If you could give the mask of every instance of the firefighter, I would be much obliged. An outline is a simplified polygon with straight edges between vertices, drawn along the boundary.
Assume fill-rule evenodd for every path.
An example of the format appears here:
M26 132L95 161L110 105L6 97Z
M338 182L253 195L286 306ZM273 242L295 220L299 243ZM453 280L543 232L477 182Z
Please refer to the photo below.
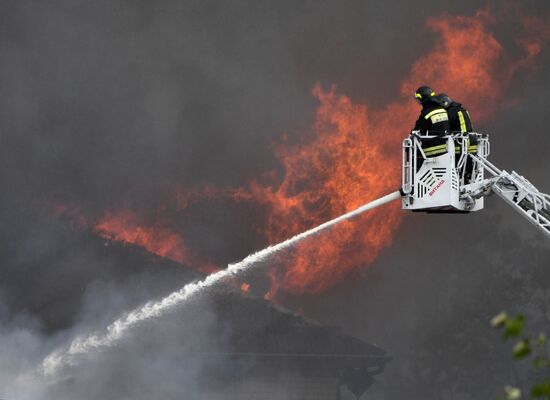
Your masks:
M462 104L454 101L447 95L444 92L433 97L438 104L446 109L448 114L450 132L455 133L464 133L473 132L473 128L469 112L462 106Z
M446 140L443 136L449 131L449 124L447 111L436 102L434 90L426 86L422 86L415 91L415 98L423 108L413 130L418 131L422 134L428 134L436 137L431 138L419 137L424 155L429 158L438 156L447 152ZM425 159L417 153L417 169L421 167Z
M449 125L449 118L447 112L435 99L435 92L430 88L426 86L422 86L415 91L415 98L422 107L421 113L415 125L414 130L419 131L423 134L443 135L450 130Z
M467 147L467 152L473 154L477 154L477 138L473 135L469 135L467 134L474 131L469 112L461 105L463 104L453 101L446 93L440 93L434 97L436 102L447 110L449 119L450 133L462 133L463 136L467 136L467 140L458 140L455 146L455 150L457 154L461 152L461 147L463 142ZM464 173L465 183L470 183L473 169L473 162L469 156L466 161ZM457 155L456 162L458 163L459 159Z

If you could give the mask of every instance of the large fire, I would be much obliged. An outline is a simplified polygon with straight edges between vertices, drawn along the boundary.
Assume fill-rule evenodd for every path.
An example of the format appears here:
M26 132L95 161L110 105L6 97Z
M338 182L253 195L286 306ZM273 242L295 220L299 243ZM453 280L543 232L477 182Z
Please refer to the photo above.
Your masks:
M280 146L276 154L284 165L286 173L281 184L275 187L252 183L249 188L252 199L270 205L266 235L270 242L276 242L396 189L400 184L400 142L413 125L420 109L412 99L415 88L423 84L428 84L438 91L444 91L466 104L477 122L492 115L518 66L530 66L534 56L540 52L542 28L528 40L523 40L526 56L520 60L507 62L507 54L490 30L494 21L485 9L470 17L455 17L447 15L427 20L427 26L435 35L433 50L421 57L412 67L402 86L402 98L379 109L371 109L366 106L353 103L351 99L336 92L335 88L325 91L317 84L312 93L320 102L313 127L316 137L311 143L294 147ZM392 236L402 218L398 203L372 212L355 222L346 222L318 238L302 243L294 253L292 261L285 260L284 268L275 271L271 296L280 288L288 292L320 292L342 280L352 270L363 267L374 260L382 249L392 243Z
M517 40L523 56L512 58L493 33L493 27L497 22L485 8L472 16L452 16L447 14L427 20L426 27L433 35L432 49L419 57L403 80L398 100L382 106L372 107L356 103L333 87L326 89L317 84L311 92L319 102L312 128L314 139L308 143L290 145L285 141L276 147L275 155L284 167L284 175L268 183L259 179L235 189L223 190L207 185L206 190L184 195L178 191L175 202L184 208L204 197L222 197L226 200L261 204L267 211L263 234L267 243L275 243L341 214L398 188L400 184L400 142L410 130L420 110L413 99L415 87L426 84L464 103L476 123L492 116L503 105L512 103L501 101L516 73L533 65L544 44L550 37L550 24L536 17L523 18L525 35ZM345 222L312 240L305 241L286 257L281 266L273 269L271 298L280 290L296 293L316 293L327 289L354 271L372 262L384 247L389 246L402 218L399 204L392 204L351 222ZM215 268L190 249L178 231L166 224L143 224L135 213L124 211L116 213L107 213L94 224L94 230L106 239L139 245L153 253L208 272Z
M309 144L290 148L282 145L277 148L277 155L285 167L286 175L278 186L263 186L257 182L251 183L248 194L251 198L269 206L266 235L268 242L275 243L313 226L358 207L399 187L400 149L387 146L388 132L376 128L370 119L367 106L353 104L349 98L336 93L335 88L325 92L319 85L313 89L313 94L320 102L313 128L316 134L315 140ZM357 222L345 222L319 237L299 244L293 253L292 260L285 259L285 268L274 270L272 294L279 286L289 291L316 292L323 290L339 281L352 269L373 261L381 249L391 243L392 233L400 223L399 205L395 204L383 210L376 210Z

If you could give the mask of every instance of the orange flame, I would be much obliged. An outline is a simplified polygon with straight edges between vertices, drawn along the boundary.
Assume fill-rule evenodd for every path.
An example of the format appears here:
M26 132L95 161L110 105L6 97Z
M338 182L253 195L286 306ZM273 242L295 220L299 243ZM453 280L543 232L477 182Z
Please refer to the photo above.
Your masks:
M401 87L404 99L373 110L364 105L354 104L349 97L336 93L335 87L326 92L317 84L312 93L320 102L313 127L315 138L311 143L293 146L284 144L276 148L276 155L284 166L286 174L279 185L263 186L256 181L251 183L248 189L236 191L236 199L251 198L269 207L266 235L270 242L276 242L361 205L398 188L400 184L400 142L409 132L420 110L413 100L414 90L420 85L427 84L464 102L478 121L491 116L496 111L499 99L505 92L514 73L520 68L531 66L534 55L540 52L542 28L536 29L538 39L523 40L526 57L516 61L509 61L503 47L496 39L490 29L494 21L485 9L470 17L456 17L447 15L427 20L427 27L435 33L436 39L434 49L416 62ZM372 262L383 248L391 244L393 235L402 218L398 203L384 209L372 211L362 219L342 223L331 231L297 246L291 264L273 273L273 287L267 297L272 298L280 288L288 292L313 293L323 291L342 279L352 271Z
M280 146L275 150L287 173L280 185L265 187L254 181L250 187L250 197L269 206L266 236L270 242L276 242L333 217L344 213L399 187L399 147L390 153L386 147L388 132L376 129L369 117L367 106L353 104L349 98L335 93L335 87L325 93L318 84L313 90L313 94L320 102L313 128L316 136L312 143L294 147ZM270 297L279 288L294 292L318 292L324 290L345 277L351 270L374 260L381 249L391 243L393 231L398 227L401 216L398 204L382 210L375 210L359 222L344 222L330 231L296 246L291 264L275 272Z
M164 258L170 259L179 263L191 266L204 273L210 273L219 269L208 262L201 261L196 254L188 248L182 236L166 227L158 224L148 226L140 222L140 218L135 213L128 211L122 211L118 213L107 213L94 227L94 231L100 236L105 239L134 245L142 247L149 252Z
M234 201L249 201L263 205L267 210L264 234L268 242L275 243L348 211L398 188L400 184L400 151L402 138L407 135L420 111L413 98L413 92L419 86L426 84L438 91L444 91L469 109L475 124L492 116L500 107L513 104L513 99L502 100L517 71L535 66L535 60L550 37L550 24L538 17L521 18L525 34L517 40L525 56L513 60L492 32L497 21L486 8L471 16L452 16L447 14L427 20L426 26L434 35L434 47L414 63L401 86L401 98L385 106L373 108L354 103L349 97L338 93L335 87L325 90L318 84L311 91L319 102L312 130L315 138L309 143L290 145L285 137L274 151L286 173L270 186L256 179L245 186L232 191L223 190L207 184L200 190L187 192L177 188L173 201L177 209L181 210L205 199L223 198L229 193ZM285 259L283 268L275 268L272 273L272 288L267 297L272 298L281 290L293 293L316 293L325 290L375 259L382 250L391 244L402 217L398 203L370 212L357 220L344 222L319 236L301 243L293 250L291 262ZM141 246L150 252L187 265L194 265L204 272L212 272L216 267L200 258L189 247L181 234L164 223L146 224L132 211L105 214L93 229L103 238ZM263 176L273 182L278 176L271 172ZM243 283L240 290L247 292L250 287Z
M290 148L281 145L276 149L277 155L285 167L286 175L278 187L264 187L253 181L250 190L253 198L269 206L266 236L270 242L276 242L293 235L306 228L355 208L384 194L390 188L397 188L399 165L395 157L385 152L384 146L377 144L384 142L383 132L373 131L368 116L367 107L353 104L349 98L336 94L334 87L326 93L317 85L312 92L320 101L314 130L317 135L314 141L307 145ZM302 243L295 249L293 263L274 279L274 284L288 290L317 292L342 279L353 266L373 260L380 249L391 242L391 232L397 225L399 218L398 207L393 207L387 212L373 212L369 217L369 229L355 230L354 223L346 222L313 240Z
M402 85L402 94L407 98L419 86L425 83L440 91L444 91L452 97L465 103L478 121L492 116L499 106L510 103L502 100L514 76L523 69L533 67L536 56L540 53L544 44L550 37L550 24L538 17L521 17L525 32L517 41L524 53L523 57L513 60L505 49L490 30L498 23L491 15L488 9L483 9L470 17L445 15L427 20L427 26L438 39L432 51L417 61L413 66L409 75Z
M411 96L414 90L424 82L439 90L444 91L453 97L466 102L468 107L473 111L478 119L491 115L494 110L498 100L506 88L507 82L502 82L503 78L508 79L509 75L498 66L504 62L504 49L489 29L495 22L486 10L481 10L471 17L445 15L441 17L428 19L427 26L439 39L431 52L417 61L413 66L409 76L402 85L402 93L406 96Z
M246 282L243 282L240 287L242 292L247 293L249 292L250 288L250 284Z

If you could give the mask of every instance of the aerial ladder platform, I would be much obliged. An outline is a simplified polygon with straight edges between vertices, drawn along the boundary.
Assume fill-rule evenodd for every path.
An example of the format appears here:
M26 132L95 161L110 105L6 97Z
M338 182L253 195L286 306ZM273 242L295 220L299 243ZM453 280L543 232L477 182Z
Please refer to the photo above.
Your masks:
M541 192L528 180L514 171L508 172L497 167L487 160L490 153L489 135L477 133L437 135L423 134L414 130L403 142L402 151L402 181L401 196L403 209L418 212L441 213L468 213L478 211L484 208L484 198L494 192L521 215L535 226L550 239L550 195Z

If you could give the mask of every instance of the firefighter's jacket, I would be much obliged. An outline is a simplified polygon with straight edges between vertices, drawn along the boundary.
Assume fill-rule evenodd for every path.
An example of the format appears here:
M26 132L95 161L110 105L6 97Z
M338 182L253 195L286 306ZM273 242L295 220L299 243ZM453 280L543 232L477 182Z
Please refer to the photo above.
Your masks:
M415 125L414 130L418 130L423 134L428 133L438 135L442 135L450 131L448 114L446 110L438 104L434 102L429 102L423 106L423 107L419 117Z
M456 133L459 132L464 133L469 132L473 132L473 128L469 113L467 110L462 107L462 104L456 102L452 102L447 109L449 121L450 132Z

